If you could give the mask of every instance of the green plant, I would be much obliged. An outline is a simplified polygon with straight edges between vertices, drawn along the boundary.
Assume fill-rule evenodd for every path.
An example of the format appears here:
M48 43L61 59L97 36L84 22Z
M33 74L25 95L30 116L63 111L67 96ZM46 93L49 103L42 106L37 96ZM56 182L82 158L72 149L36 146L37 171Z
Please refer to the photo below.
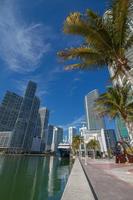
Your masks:
M77 63L66 66L66 70L76 69L87 70L92 68L96 69L105 67L106 66L113 68L114 74L113 78L117 78L118 76L125 75L128 81L133 85L133 77L129 71L131 68L126 56L126 52L132 47L133 43L133 34L130 21L132 20L131 12L132 0L112 0L111 6L107 12L102 16L99 15L91 10L87 10L85 14L82 14L78 12L71 13L66 19L64 26L64 33L68 34L77 35L81 36L83 38L83 42L81 46L67 49L59 52L58 55L65 60L75 60L75 59L79 62Z

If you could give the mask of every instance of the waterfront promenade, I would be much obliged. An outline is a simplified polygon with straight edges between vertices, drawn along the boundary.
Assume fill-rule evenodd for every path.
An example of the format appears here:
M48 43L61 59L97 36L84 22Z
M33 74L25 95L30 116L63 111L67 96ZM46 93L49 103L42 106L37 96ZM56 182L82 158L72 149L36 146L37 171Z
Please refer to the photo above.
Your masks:
M79 160L80 159L76 158L75 162L70 175L66 186L62 197L61 200L95 200L94 198L91 190L85 175Z
M115 200L132 200L133 198L133 164L115 164L114 160L95 160L87 158L85 163L85 158L82 158L78 159L77 157L74 164L64 192L61 200Z
M114 160L94 160L87 158L86 161L83 159L80 160L87 176L92 185L95 192L98 200L133 200L133 164L115 164Z

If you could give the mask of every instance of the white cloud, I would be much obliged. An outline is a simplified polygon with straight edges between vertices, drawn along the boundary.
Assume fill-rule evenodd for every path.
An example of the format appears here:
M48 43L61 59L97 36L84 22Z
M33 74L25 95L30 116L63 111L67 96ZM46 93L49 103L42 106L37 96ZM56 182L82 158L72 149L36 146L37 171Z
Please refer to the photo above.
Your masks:
M27 84L29 80L36 82L38 86L37 89L37 96L41 97L39 98L41 99L45 97L51 93L51 88L54 88L50 86L52 85L50 84L54 84L54 83L58 78L58 74L64 72L61 67L55 67L55 68L49 71L46 71L46 73L43 73L34 75L26 76L22 78L24 79L15 80L17 79L13 80L15 84L16 88L20 93L22 95L25 91Z
M65 125L61 125L61 126L65 132L66 131L67 131L69 127L73 126L74 127L81 127L82 124L85 120L85 116L83 115L75 119L71 122Z
M26 72L33 71L37 68L40 61L44 54L50 50L50 43L48 42L47 41L50 29L49 27L46 27L41 24L26 24L24 20L20 16L20 10L18 6L17 5L18 2L15 0L5 0L0 2L0 56L6 64L8 68L14 71L21 72Z

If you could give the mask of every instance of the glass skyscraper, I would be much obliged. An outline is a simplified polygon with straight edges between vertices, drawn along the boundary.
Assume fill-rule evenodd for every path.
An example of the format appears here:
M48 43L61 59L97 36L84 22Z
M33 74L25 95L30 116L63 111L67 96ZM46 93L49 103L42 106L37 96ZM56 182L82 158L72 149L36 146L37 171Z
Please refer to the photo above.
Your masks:
M53 132L54 126L53 125L49 125L48 128L48 135L46 147L46 151L51 151L51 147L53 138Z
M45 147L47 142L48 136L48 129L49 111L47 108L43 108L39 109L40 107L40 101L38 97L36 95L37 84L31 81L29 81L26 89L24 97L22 97L14 93L7 91L3 100L0 106L0 148L7 147L9 151L18 153L21 152L30 152L32 151L31 147L32 147L33 139L34 137L34 143L41 140L40 151L45 151Z
M33 121L35 121L35 116L37 119L37 112L39 108L39 101L35 96L36 89L37 87L36 83L29 81L22 103L20 109L18 117L16 121L15 128L14 126L13 134L11 142L11 148L12 146L15 151L15 149L21 151L28 151L31 145L31 142L33 138L34 134L34 132L32 126ZM27 145L25 144L29 142L29 144Z
M49 110L46 108L42 108L40 109L39 110L40 120L41 124L40 122L41 129L40 130L41 144L41 150L42 152L45 151L46 146L48 137L48 128L49 114Z
M87 126L88 130L98 130L103 128L104 129L105 129L105 125L103 117L98 116L98 115L94 109L95 107L95 102L96 100L99 96L98 90L96 89L88 93L85 97L85 106L86 118Z
M7 91L5 95L1 105L0 106L0 131L12 131L16 122L19 112L20 108L23 98L20 96L12 92L8 91Z

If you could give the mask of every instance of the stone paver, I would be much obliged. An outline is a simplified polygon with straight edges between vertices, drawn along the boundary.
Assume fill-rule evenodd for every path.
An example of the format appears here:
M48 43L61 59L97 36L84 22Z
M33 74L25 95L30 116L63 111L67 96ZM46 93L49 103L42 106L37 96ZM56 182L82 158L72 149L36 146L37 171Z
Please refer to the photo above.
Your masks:
M98 200L133 200L133 187L132 183L133 177L133 173L128 174L129 171L127 170L131 170L133 167L132 165L117 165L112 162L114 161L90 161L88 158L87 160L87 164L86 166L84 160L81 160L81 162L86 173L91 183L96 194L97 194Z
M94 200L94 198L91 190L89 186L89 184L87 180L81 165L78 159L78 157L75 161L75 162L70 175L66 186L62 197L61 200Z

